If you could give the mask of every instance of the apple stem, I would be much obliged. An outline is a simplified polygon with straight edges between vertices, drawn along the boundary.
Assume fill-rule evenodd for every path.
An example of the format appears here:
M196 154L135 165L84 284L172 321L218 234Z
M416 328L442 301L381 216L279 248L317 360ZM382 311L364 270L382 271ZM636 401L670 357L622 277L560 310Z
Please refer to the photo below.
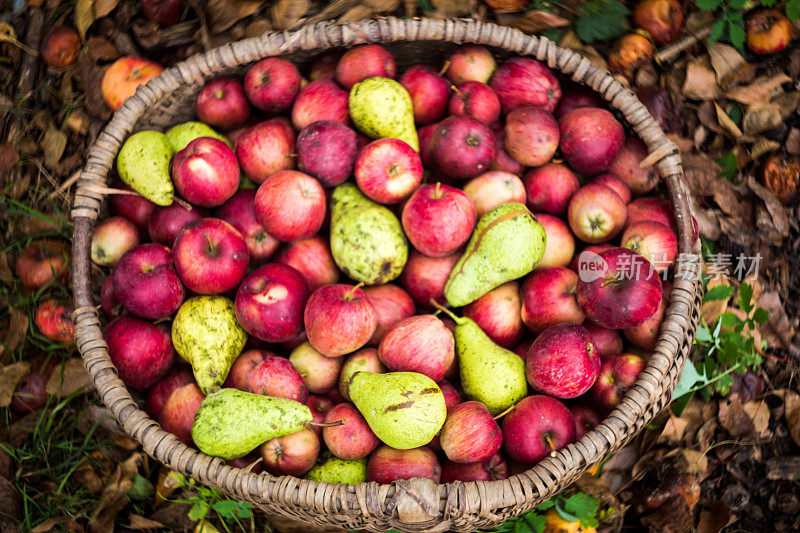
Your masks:
M462 319L458 317L451 311L440 304L433 298L430 299L430 304L434 307L440 311L445 313L451 317L456 323L460 323Z
M556 450L552 442L551 438L549 434L545 434L545 439L547 443L551 449L552 450L550 456L552 457L556 455Z
M443 76L448 69L451 63L448 59L444 64L442 68L439 72L439 76Z
M359 289L363 286L364 286L364 282L360 282L352 288L345 297L345 301L350 301L352 298L355 291Z
M297 153L290 152L284 155L287 157L297 157L300 155Z
M204 235L208 246L209 252L213 253L214 252L216 247L215 246L212 242L208 233L206 232Z
M435 185L434 193L433 197L436 199L440 198L441 197L440 186L441 185L439 181Z
M453 84L450 87L454 92L456 96L463 100L464 98L463 94L462 93L458 88L458 87Z
M494 417L493 416L493 420L497 420L501 418L510 412L515 408L515 404L512 404L512 405Z
M306 422L306 425L325 428L326 427L332 427L344 425L345 421L341 419L334 422L326 423L319 423L311 421Z

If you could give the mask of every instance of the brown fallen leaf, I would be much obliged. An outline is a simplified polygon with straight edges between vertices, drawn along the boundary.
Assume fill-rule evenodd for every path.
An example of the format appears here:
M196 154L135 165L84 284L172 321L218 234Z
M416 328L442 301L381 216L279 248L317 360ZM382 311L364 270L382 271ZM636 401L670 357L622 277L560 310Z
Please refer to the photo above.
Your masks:
M770 410L766 403L762 400L753 400L742 405L744 411L750 418L753 424L755 435L759 438L764 438L772 436L772 431L768 428L770 417Z
M237 22L254 14L265 4L260 0L209 0L204 3L203 10L207 18L209 24L209 28L212 33L219 33L225 31Z
M714 105L716 116L718 122L724 131L728 133L734 140L739 141L742 137L742 131L721 107L715 102Z
M772 102L751 106L746 109L742 121L742 129L745 134L752 136L757 135L763 132L779 126L783 120L780 106Z
M19 527L22 517L22 499L18 491L12 482L4 478L0 478L0 531L20 531Z
M270 9L270 14L273 27L277 30L284 30L292 27L308 12L310 5L309 0L279 0L274 3Z
M800 394L791 390L785 390L783 398L784 400L784 415L790 435L796 444L800 447Z
M789 92L781 93L773 97L769 102L777 105L780 110L782 119L786 119L798 110L800 106L800 91L791 91Z
M767 154L775 151L779 149L781 145L776 141L771 140L766 138L766 137L758 136L751 147L750 154L751 159L755 160Z
M792 127L789 132L785 141L785 147L787 152L792 155L800 155L800 128Z
M789 237L790 226L788 209L780 202L770 190L760 184L753 175L748 177L747 184L750 189L763 201L771 217L773 227L782 237Z
M686 68L686 76L683 85L681 89L681 93L688 98L702 100L714 100L720 97L722 92L714 72L711 67L708 57L704 55L690 60Z
M9 311L9 319L8 324L3 326L4 332L3 337L0 343L0 364L4 364L10 361L15 350L19 348L25 340L28 329L29 323L28 315L23 311L12 307Z
M68 138L67 134L52 124L49 124L41 142L44 156L44 163L47 168L51 169L55 167L61 158L67 145Z
M78 0L75 5L75 19L76 27L82 39L85 40L86 32L95 20L99 19L108 15L117 7L119 0Z
M368 5L357 5L347 11L337 19L337 22L353 22L372 17L374 12Z
M643 517L641 520L642 524L651 528L651 531L657 531L663 533L683 533L691 530L693 525L693 521L690 508L686 500L681 497L674 497L656 509L653 513Z
M734 395L719 402L719 412L718 417L720 424L732 437L737 438L743 437L751 435L755 432L755 427L753 421L743 407L737 396Z
M759 306L765 309L769 312L769 317L767 323L759 327L760 331L770 347L781 348L789 348L792 343L794 335L794 329L783 304L780 294L774 290L764 292L758 302Z
M41 522L31 529L30 533L47 533L55 528L63 524L69 523L70 518L66 517L52 517Z
M753 74L755 70L734 47L720 42L716 42L708 47L709 59L719 86L726 89L731 85L752 79Z
M549 28L555 28L567 26L570 21L546 11L532 10L520 16L514 17L510 17L503 25L517 29L525 33L530 34L538 33Z
M725 92L726 97L746 105L754 105L770 100L783 84L793 80L783 72L773 75L760 76L751 83L747 85L743 85L731 88Z
M0 368L0 408L6 408L12 403L13 395L17 385L22 378L27 375L30 369L30 362L24 361L1 367Z
M84 366L82 359L78 358L71 358L66 361L54 369L47 383L46 390L49 395L55 395L61 398L71 395L79 391L86 393L90 391L92 387L90 378Z
M112 61L120 57L120 52L110 40L101 36L96 36L89 39L86 44L87 51L89 56L96 61Z
M19 154L15 147L11 144L0 144L0 177L4 178L5 176L19 160Z
M793 456L789 457L780 457L769 459L766 463L766 475L767 479L775 480L796 481L800 480L800 456Z
M426 16L433 18L452 18L469 16L477 7L478 3L477 0L429 0L434 9L433 12L426 11Z
M166 529L166 526L160 522L146 518L142 516L134 514L130 515L128 528L132 530L143 531L157 529Z
M696 533L718 533L731 522L731 514L727 504L724 501L720 500L714 504L710 510L701 511L698 524L696 529Z
M566 30L558 43L562 47L569 48L579 53L583 56L587 58L592 65L598 68L606 70L608 69L608 64L604 56L597 51L594 47L584 44L573 30Z

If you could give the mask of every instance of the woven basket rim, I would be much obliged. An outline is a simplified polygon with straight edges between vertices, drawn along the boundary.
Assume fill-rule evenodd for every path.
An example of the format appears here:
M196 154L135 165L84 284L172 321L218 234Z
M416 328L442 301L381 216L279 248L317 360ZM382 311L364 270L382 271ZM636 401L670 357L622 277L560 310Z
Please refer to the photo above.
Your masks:
M669 140L634 94L606 72L591 65L586 58L544 39L491 23L468 20L397 19L392 17L351 23L317 23L295 31L275 32L229 44L192 57L168 69L142 87L114 115L91 148L76 189L72 214L75 225L73 243L76 343L98 393L129 434L144 446L147 453L174 469L247 500L272 502L279 488L295 496L280 498L280 505L301 507L308 513L323 512L297 493L326 494L330 499L343 498L342 512L359 513L368 521L383 514L361 501L365 493L380 499L379 505L389 504L391 526L422 524L427 512L428 525L476 512L496 517L494 510L511 505L515 514L530 508L556 489L568 475L572 480L637 434L654 405L662 407L668 402L677 381L673 367L682 367L681 345L691 339L696 321L684 324L678 318L692 315L699 288L698 280L677 276L656 347L647 367L620 405L590 433L525 471L500 481L436 484L427 480L404 481L385 486L369 483L354 486L321 483L284 476L278 477L225 466L223 461L187 447L165 432L137 406L116 374L99 330L100 318L91 293L91 267L88 259L90 236L103 200L102 188L120 145L147 108L188 80L204 79L226 64L246 65L259 58L303 50L323 51L327 48L369 43L428 41L482 44L526 56L531 55L576 81L595 89L614 109L622 113L646 144L666 184L676 219L680 261L693 261L682 254L696 255L689 196L681 180L682 169L677 146ZM428 501L439 501L435 510L419 502L420 493L428 490ZM402 503L410 498L421 508L403 514ZM481 495L478 509L464 502L474 493ZM484 498L485 493L498 493L502 494ZM653 400L653 389L661 393Z

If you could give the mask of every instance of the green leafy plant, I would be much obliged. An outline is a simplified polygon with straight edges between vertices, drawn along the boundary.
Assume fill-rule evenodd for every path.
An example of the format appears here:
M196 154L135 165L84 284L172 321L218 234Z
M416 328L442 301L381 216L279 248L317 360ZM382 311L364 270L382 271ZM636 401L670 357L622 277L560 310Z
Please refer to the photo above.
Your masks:
M535 508L504 523L489 531L501 533L544 533L546 522L545 513L552 508L564 520L568 522L578 522L585 528L598 526L599 499L581 492L569 496L559 494L545 501Z
M629 9L619 0L591 0L581 6L580 10L574 22L574 28L581 41L588 43L612 39L621 36L628 28L626 18L630 13Z
M708 42L712 44L718 41L728 42L740 50L744 49L746 33L743 16L743 12L759 5L766 7L773 7L778 0L696 0L696 5L702 10L719 14L712 27L712 31L708 38ZM793 21L800 20L800 0L788 0L786 7L786 13L788 18Z
M220 490L198 484L192 478L187 478L177 473L172 473L179 482L179 487L191 490L190 496L180 500L171 500L177 503L193 504L186 515L191 519L197 521L207 520L213 511L219 519L220 523L227 532L231 531L230 526L236 525L241 530L248 530L253 531L255 527L253 520L252 505L246 502L228 499ZM246 529L241 520L250 520L250 527Z

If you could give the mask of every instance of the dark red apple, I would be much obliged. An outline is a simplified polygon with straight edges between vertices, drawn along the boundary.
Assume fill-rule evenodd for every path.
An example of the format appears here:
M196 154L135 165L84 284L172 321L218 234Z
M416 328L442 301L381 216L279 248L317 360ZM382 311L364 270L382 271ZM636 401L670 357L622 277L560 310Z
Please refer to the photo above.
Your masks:
M368 456L381 442L370 428L366 421L359 411L351 403L340 403L332 408L327 414L325 420L326 424L342 421L342 424L323 428L322 435L324 442L334 456L347 460L358 459Z
M395 204L406 198L419 186L423 176L423 167L418 153L404 141L392 138L386 138L373 141L360 152L355 164L355 179L358 186L366 196L379 203L386 204Z
M252 371L249 382L250 391L257 394L288 399L303 403L308 399L308 390L300 374L288 359L281 357L267 357Z
M523 178L527 196L527 204L533 212L543 212L557 216L562 216L566 215L568 204L573 194L581 187L576 175L563 163L549 163L537 168L529 170Z
M420 127L418 130L418 136L420 148L419 155L425 169L432 171L436 170L436 164L433 153L433 135L439 124L435 123Z
M300 477L311 469L315 464L320 451L320 443L318 435L310 429L304 429L297 432L271 439L261 446L260 451L266 469L270 474L278 476L284 475Z
M295 134L292 128L286 121L279 119L272 119L257 124L247 129L240 134L236 143L236 154L245 175L257 183L261 183L274 173L283 170L290 170L295 168Z
M618 330L606 328L598 325L587 319L583 324L591 336L597 354L602 359L612 356L621 352L623 348L623 340Z
M163 27L172 26L180 21L184 6L182 0L142 0L142 10L144 15L150 20L157 23Z
M627 215L627 208L622 198L612 189L603 185L591 183L582 187L571 196L567 211L567 215L570 227L575 235L584 242L591 243L598 243L608 241L617 235L624 227Z
M36 311L34 321L40 333L48 339L56 343L65 344L72 344L74 340L73 306L62 303L54 299L48 299L39 304Z
M256 475L265 471L263 461L260 454L260 450L257 449L244 456L226 461L227 466L234 468L246 469Z
M174 362L175 355L170 336L170 330L166 324L155 325L143 320L129 316L122 316L111 321L104 330L104 335L108 348L110 359L115 366L119 377L126 385L139 389L145 389L155 384L168 373Z
M623 182L635 197L644 194L655 188L659 181L659 173L653 164L642 168L641 163L649 154L646 146L639 138L627 137L609 166L609 172Z
M529 348L533 341L529 339L528 341L524 341L515 347L513 350L523 361L527 362L527 356Z
M499 119L500 115L500 102L496 94L489 86L484 83L476 81L466 81L455 89L454 93L450 98L448 106L448 111L450 115L467 115L476 118L485 124L490 125Z
M574 237L569 227L566 222L559 218L545 213L536 213L535 217L545 230L545 250L541 259L537 265L537 268L542 268L555 266L562 267L568 266L572 260L575 249L575 242Z
M301 83L300 75L296 67L289 61L274 57L269 57L259 61L251 66L246 73L243 82L244 90L250 103L259 109L268 113L282 112L289 109L298 93Z
M357 136L352 129L338 122L326 120L311 123L302 129L297 137L298 168L319 180L324 187L332 187L340 184L347 180L353 172L355 162L359 152Z
M623 200L627 205L631 200L631 192L627 185L610 173L605 173L597 176L590 181L593 183L607 186L616 192Z
M442 449L449 460L458 463L469 463L486 461L499 451L503 441L503 437L500 428L485 405L476 401L468 401L457 405L449 412L440 433L440 442Z
M496 344L508 348L515 346L522 339L525 329L521 316L522 304L518 282L509 282L492 290L463 308L463 316L472 319Z
M350 353L364 346L371 338L377 325L377 319L373 306L362 289L344 284L332 284L320 288L313 293L306 304L304 315L305 328L311 345L320 352L330 357L335 357Z
M351 399L348 392L350 379L354 373L361 371L375 373L385 373L386 369L381 361L379 357L378 350L373 348L364 348L354 353L347 357L343 365L340 373L338 391L345 400Z
M376 314L377 326L369 344L377 345L389 329L404 319L414 315L415 307L414 302L409 294L398 286L390 284L379 285L363 289Z
M105 277L101 290L100 299L101 307L109 318L113 318L119 315L122 310L122 307L117 297L114 289L112 276L110 274Z
M292 108L292 123L297 130L301 130L313 122L324 120L328 120L340 123L346 126L350 123L348 107L349 94L334 82L326 79L322 79L311 82L300 91Z
M450 483L456 481L466 482L475 481L494 481L508 478L508 467L501 453L497 453L485 461L474 463L457 463L450 461L444 461L442 465L441 483Z
M323 423L328 411L334 407L334 402L323 396L310 394L305 404L310 410L312 414L312 422L319 424ZM323 428L318 425L312 425L310 429L311 429L316 433L318 437L321 437Z
M220 77L206 83L198 94L195 107L199 119L209 125L225 131L235 130L244 126L250 115L250 106L248 102L240 79L231 77Z
M626 248L612 248L597 255L582 268L577 286L577 301L587 317L599 325L613 329L630 328L640 325L656 312L662 298L661 280L656 272L645 258L633 251Z
M213 207L221 205L237 191L239 184L240 170L236 156L231 148L221 140L210 137L199 137L191 142L173 157L171 174L176 191L190 203L205 207Z
M407 90L411 98L415 122L420 125L429 124L441 120L444 116L447 108L450 89L449 84L440 74L430 67L425 65L414 65L407 69L398 81Z
M557 121L551 114L537 107L521 107L515 109L508 114L506 121L504 146L507 152L517 161L526 166L540 166L549 163L559 146L559 129Z
M147 225L148 234L153 242L162 244L169 247L173 246L175 240L183 229L190 224L205 217L209 216L208 210L202 208L182 205L174 201L170 206L156 206L152 212L148 220Z
M226 221L242 234L249 252L251 262L257 264L262 263L271 257L280 245L280 241L270 235L258 221L255 214L255 201L256 191L251 189L241 189L215 211L216 217Z
M485 47L475 44L467 44L459 47L445 62L446 66L445 74L456 86L460 86L466 82L471 81L476 81L484 83L488 83L496 69L496 62L493 55Z
M518 176L512 173L504 171L492 170L477 177L468 182L463 188L464 193L468 195L472 201L478 218L487 212L505 203L516 202L524 204L526 200L526 193L524 185Z
M69 26L54 26L45 35L39 53L43 61L50 67L57 69L64 69L72 65L78 60L82 46L81 37L75 29Z
M442 380L455 357L453 335L435 315L420 315L404 319L387 331L379 345L379 356L384 365L390 370L394 371L415 372L423 374L436 381Z
M575 430L573 417L568 408L556 399L542 395L524 397L504 419L502 428L504 439L505 450L512 460L528 465L535 464L552 453L561 449L575 440Z
M600 368L600 359L595 350L591 336L583 326L573 323L563 323L548 327L534 340L529 349L526 361L526 373L528 381L535 390L559 398L575 398L587 392L596 381Z
M250 349L241 353L233 363L226 379L223 385L224 387L235 388L250 392L250 378L254 369L260 365L266 359L272 357L277 357L277 355L268 351L259 349Z
M336 68L342 53L341 51L334 51L321 54L312 59L309 69L309 80L314 81L321 79L334 79Z
M580 439L589 432L593 430L596 426L600 424L601 420L600 416L590 407L582 405L575 405L570 408L575 424L576 441Z
M448 413L457 405L461 403L461 395L455 387L450 382L445 379L443 379L436 383L440 388L444 396L446 408Z
M140 234L136 225L127 218L120 216L112 216L97 223L92 231L91 254L93 262L101 266L113 266L123 254L140 243Z
M404 230L412 245L421 253L430 257L444 257L450 255L463 245L471 236L477 217L475 207L467 194L460 190L437 182L433 184L424 185L414 192L403 207L402 216L402 223Z
M297 171L286 170L275 173L265 180L258 189L255 199L255 209L257 220L262 224L269 234L282 241L291 242L308 239L320 230L325 217L326 209L326 196L320 183L312 177Z
M562 86L562 96L555 111L555 115L558 120L574 109L585 107L592 107L599 108L603 107L604 102L598 92L586 86L573 83L567 83Z
M203 218L184 228L176 240L173 249L173 259L178 275L189 290L198 294L219 294L235 288L245 275L249 262L249 252L243 236L231 225L221 219L211 218ZM120 297L120 290L117 286L117 293Z
M560 148L567 162L577 173L594 175L607 171L618 154L625 138L623 127L610 112L604 109L583 107L573 110L566 114L560 121L561 143Z
M174 390L165 401L158 419L159 423L164 430L174 435L178 440L187 445L192 445L191 430L195 415L205 397L195 383L190 383Z
M634 385L639 375L646 366L646 362L639 356L628 353L621 353L603 360L598 378L590 393L591 398L599 410L607 414L613 410L620 402L630 387Z
M148 227L148 221L153 211L157 205L139 194L134 192L131 188L124 184L118 183L114 187L128 191L134 194L117 194L109 195L109 202L110 210L113 215L123 216L134 222L141 232L145 232Z
M564 267L547 267L536 270L528 276L522 285L520 293L522 300L521 319L533 333L539 333L553 325L567 322L578 324L582 323L585 317L578 303L576 296L577 285L579 280L576 273Z
M503 124L493 128L495 144L495 157L490 165L490 169L508 172L521 176L525 171L525 167L508 153L505 148L505 133Z
M339 60L336 69L335 77L337 82L349 91L356 84L370 77L378 77L395 78L397 71L394 59L386 49L376 44L357 46L346 51Z
M308 239L294 242L283 249L276 258L276 262L292 267L302 274L309 286L311 292L325 285L336 283L339 279L339 271L334 262L327 240L320 236L316 235Z
M194 383L194 378L191 369L184 365L176 365L172 370L152 386L149 390L146 397L145 410L152 418L157 419L159 418L164 405L171 394L177 389L189 384Z
M111 275L115 295L124 308L135 315L152 320L164 318L173 314L179 308L185 297L185 290L173 265L173 255L168 247L158 244L143 244L131 249L122 256L115 266Z
M650 221L661 223L675 230L675 223L673 213L672 205L669 200L661 198L649 197L641 197L633 200L627 205L627 214L626 225L630 226L639 222Z
M533 59L522 57L514 57L503 62L498 68L491 80L491 86L497 94L501 103L503 112L507 114L520 107L534 106L550 113L554 111L561 97L561 88L559 82L550 70L542 63Z
M24 414L36 412L42 409L46 406L48 398L47 389L48 377L37 371L32 371L20 379L17 383L13 391L10 406L13 411L19 414Z
M575 255L570 263L569 268L575 272L580 274L582 269L590 267L590 263L597 254L609 249L614 248L614 245L607 243L601 243L599 244L589 245L583 248L580 253Z
M379 447L370 457L367 466L367 480L381 484L388 484L398 480L417 478L428 478L439 484L441 476L441 467L435 453L425 446L406 450L398 450L384 445Z
M655 349L661 328L662 323L667 309L672 288L672 283L665 280L662 284L662 298L658 308L655 313L638 326L623 330L625 336L629 342L638 348L648 351L652 351Z
M440 122L434 131L431 139L433 156L437 169L449 177L456 179L467 179L475 177L488 170L495 156L494 134L488 126L476 118L464 115L449 117Z
M337 385L343 362L343 357L328 357L320 353L312 347L310 343L304 342L294 349L291 353L289 359L300 374L309 392L316 394L325 394Z
M452 269L461 257L457 252L445 257L429 257L420 253L415 250L411 250L405 267L400 278L400 282L408 293L420 307L429 308L431 299L441 304L445 304L444 293L444 287Z
M659 222L647 221L643 221L627 225L621 237L621 246L637 252L647 259L658 273L663 273L674 263L678 250L676 235L669 227Z

